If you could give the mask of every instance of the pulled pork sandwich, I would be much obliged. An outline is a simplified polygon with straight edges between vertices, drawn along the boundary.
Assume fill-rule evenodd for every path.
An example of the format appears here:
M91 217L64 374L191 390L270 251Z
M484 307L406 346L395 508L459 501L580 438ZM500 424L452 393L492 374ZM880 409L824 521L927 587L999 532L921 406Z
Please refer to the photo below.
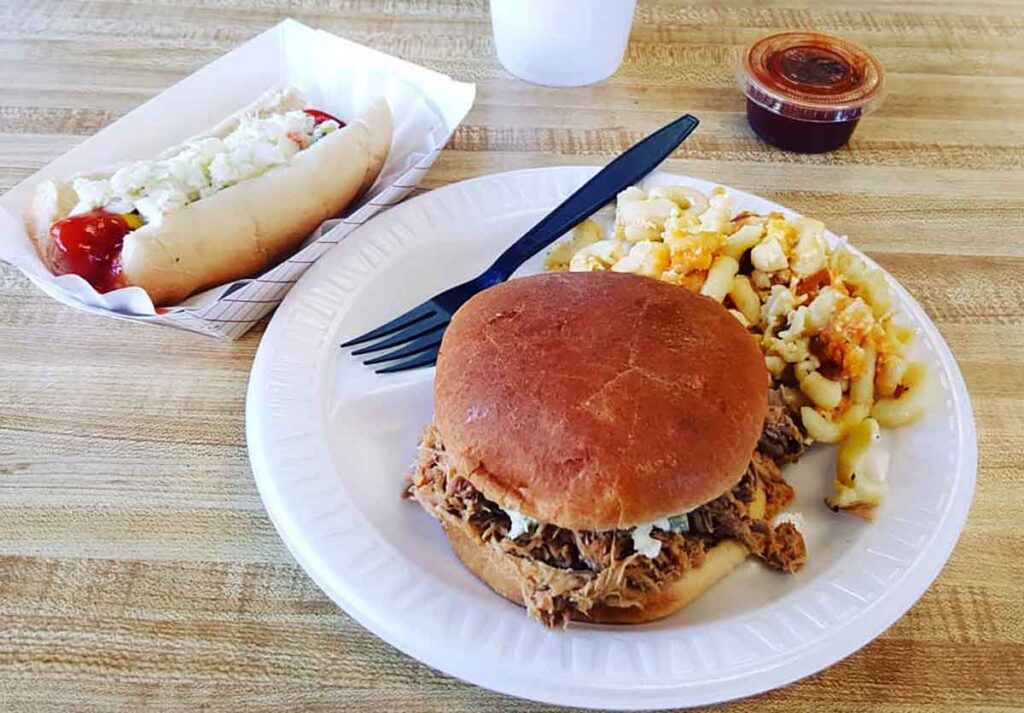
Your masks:
M779 571L794 572L804 563L804 539L791 523L770 524L794 493L782 477L778 464L800 456L800 434L780 404L769 403L768 377L760 351L740 323L715 301L662 282L621 273L552 273L511 281L477 294L455 314L445 334L437 362L434 419L422 435L407 493L440 521L455 553L476 576L549 626L564 626L570 619L606 623L638 623L665 617L689 603L752 554Z

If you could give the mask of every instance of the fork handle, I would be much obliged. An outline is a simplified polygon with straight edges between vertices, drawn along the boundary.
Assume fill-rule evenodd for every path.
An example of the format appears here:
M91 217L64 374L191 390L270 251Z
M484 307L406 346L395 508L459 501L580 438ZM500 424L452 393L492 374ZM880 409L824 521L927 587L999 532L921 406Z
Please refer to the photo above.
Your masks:
M612 161L502 253L485 273L487 284L496 284L507 279L526 261L616 197L619 192L636 183L651 172L679 146L699 124L698 119L686 114L648 136Z

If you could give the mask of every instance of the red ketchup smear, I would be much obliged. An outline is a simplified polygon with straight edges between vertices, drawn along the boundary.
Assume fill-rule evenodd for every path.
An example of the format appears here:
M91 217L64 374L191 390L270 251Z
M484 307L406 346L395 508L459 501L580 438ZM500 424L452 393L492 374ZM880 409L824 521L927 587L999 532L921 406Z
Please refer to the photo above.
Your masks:
M347 124L328 113L317 109L305 109L303 112L310 116L314 119L314 125L317 126L326 121L334 121L338 123L339 127L343 127Z
M121 251L124 238L133 229L123 216L99 210L69 217L53 223L50 233L55 247L56 271L60 274L76 274L84 278L101 293L120 287L121 273Z

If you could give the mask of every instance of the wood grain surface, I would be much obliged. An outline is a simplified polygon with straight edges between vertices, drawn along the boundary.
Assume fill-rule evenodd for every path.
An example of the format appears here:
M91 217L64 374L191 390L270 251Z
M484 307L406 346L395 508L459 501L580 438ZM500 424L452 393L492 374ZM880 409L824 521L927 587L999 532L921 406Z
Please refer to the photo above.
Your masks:
M1018 0L715 2L640 1L624 66L612 79L593 87L565 90L528 85L507 75L494 58L486 3L448 0L196 0L118 1L6 0L0 4L0 190L7 189L122 114L287 15L479 85L477 103L425 181L425 188L514 167L599 163L683 110L700 115L703 125L666 168L756 192L828 222L887 267L920 301L953 348L973 398L980 441L979 481L969 521L949 564L918 604L882 637L845 661L792 686L720 708L724 711L921 711L1022 710L1024 698L1024 118L1024 4ZM48 299L16 271L0 264L0 711L292 710L539 711L546 707L487 692L436 673L369 635L324 597L289 556L264 513L251 478L244 445L243 404L248 371L263 328L234 343L83 314ZM820 157L782 153L759 142L746 126L729 61L742 46L767 31L807 27L841 34L872 47L889 71L888 98L880 111L863 122L849 147Z

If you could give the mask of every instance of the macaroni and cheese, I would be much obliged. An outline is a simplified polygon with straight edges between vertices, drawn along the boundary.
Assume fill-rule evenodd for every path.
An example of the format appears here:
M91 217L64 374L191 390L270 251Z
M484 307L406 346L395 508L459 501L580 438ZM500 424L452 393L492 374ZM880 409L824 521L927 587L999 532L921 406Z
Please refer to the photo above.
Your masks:
M834 494L827 502L831 508L869 517L886 492L885 473L868 454L879 439L880 427L893 428L912 422L927 410L927 372L922 364L910 361L907 353L915 333L895 322L891 296L883 274L843 246L832 251L824 238L825 226L815 219L745 212L733 215L729 191L717 187L707 195L686 186L665 186L645 191L632 186L617 197L615 223L608 233L594 220L585 221L549 252L545 266L549 271L625 271L683 286L723 303L758 341L775 387L792 413L798 415L806 440L840 444Z

